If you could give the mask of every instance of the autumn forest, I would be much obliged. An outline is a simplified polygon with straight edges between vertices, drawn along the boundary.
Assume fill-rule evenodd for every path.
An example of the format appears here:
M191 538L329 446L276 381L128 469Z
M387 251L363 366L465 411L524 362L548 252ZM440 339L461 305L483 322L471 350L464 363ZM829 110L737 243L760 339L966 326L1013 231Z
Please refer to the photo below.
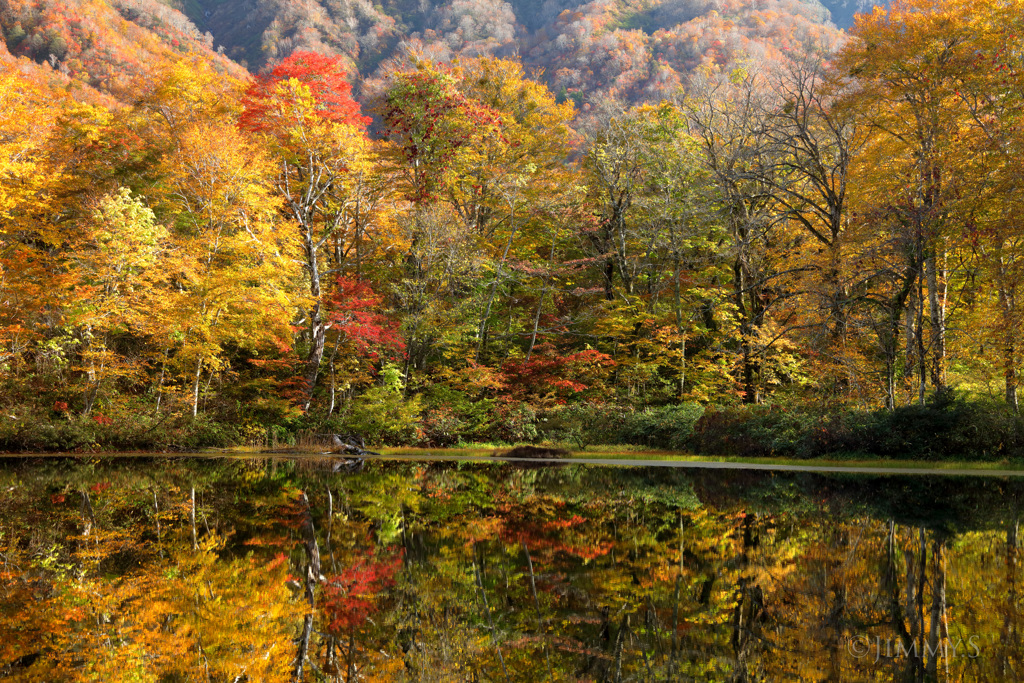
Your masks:
M1024 331L1024 237L1019 224L1024 202L1024 5L1018 0L902 0L859 16L848 32L806 17L756 44L750 8L719 7L713 18L747 41L703 45L673 62L664 31L654 32L636 12L591 28L589 52L573 52L576 76L556 67L566 55L542 49L437 49L423 32L387 55L276 43L252 76L168 8L124 7L93 26L52 4L0 3L6 45L0 55L0 450L153 449L292 443L306 433L353 433L374 444L445 446L477 442L627 443L719 453L742 450L803 456L843 450L895 455L911 446L915 429L947 441L920 448L1004 456L1024 447L1024 423L1016 417ZM637 50L599 48L601 35L636 36ZM44 17L68 31L46 33ZM129 23L129 9L150 21Z

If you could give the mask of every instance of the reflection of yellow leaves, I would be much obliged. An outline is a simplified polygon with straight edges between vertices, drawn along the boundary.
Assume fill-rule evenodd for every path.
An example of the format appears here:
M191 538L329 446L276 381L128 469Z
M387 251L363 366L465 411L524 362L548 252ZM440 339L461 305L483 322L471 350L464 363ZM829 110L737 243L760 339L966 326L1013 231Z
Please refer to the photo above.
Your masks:
M478 542L485 541L490 541L496 539L503 526L502 520L496 517L483 517L473 516L466 520L465 526L463 527L461 535L464 540L464 545L471 546Z

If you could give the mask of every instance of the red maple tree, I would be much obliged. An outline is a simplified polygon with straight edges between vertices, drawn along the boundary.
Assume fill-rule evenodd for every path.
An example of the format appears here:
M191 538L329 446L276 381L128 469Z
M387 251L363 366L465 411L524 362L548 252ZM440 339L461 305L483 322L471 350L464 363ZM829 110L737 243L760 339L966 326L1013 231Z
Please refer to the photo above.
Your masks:
M347 75L340 57L301 51L297 51L271 69L265 71L254 78L242 99L245 109L239 119L239 126L246 130L260 130L264 126L275 90L279 83L294 78L307 87L316 102L318 115L323 119L337 123L343 123L365 128L371 119L361 114L360 105L351 97L351 86L347 80Z

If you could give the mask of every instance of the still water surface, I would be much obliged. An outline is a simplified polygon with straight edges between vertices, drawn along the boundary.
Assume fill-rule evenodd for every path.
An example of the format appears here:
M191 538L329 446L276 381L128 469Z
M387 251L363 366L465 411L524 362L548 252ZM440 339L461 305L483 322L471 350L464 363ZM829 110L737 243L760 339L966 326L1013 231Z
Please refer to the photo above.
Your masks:
M1019 520L1024 480L1017 478L882 476L633 467L373 460L354 473L325 458L92 458L0 459L0 678L17 681L618 681L1009 681L1024 678Z

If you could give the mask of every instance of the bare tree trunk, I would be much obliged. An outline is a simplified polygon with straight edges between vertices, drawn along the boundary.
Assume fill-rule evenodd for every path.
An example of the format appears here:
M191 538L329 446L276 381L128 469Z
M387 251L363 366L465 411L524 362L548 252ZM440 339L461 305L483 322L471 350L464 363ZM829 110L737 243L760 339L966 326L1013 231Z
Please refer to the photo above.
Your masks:
M537 309L534 318L530 342L526 358L527 363L530 359L535 346L544 299L550 287L546 276L544 283L537 305ZM554 236L552 236L552 242L549 259L549 272L554 266L555 249L555 243ZM550 278L550 271L548 275Z
M1005 399L1015 412L1019 412L1018 395L1018 386L1019 382L1016 368L1018 360L1017 339L1016 288L1010 285L1004 256L999 254L996 267L998 297L1002 342L1003 370L1005 385Z
M752 337L755 331L753 306L753 296L749 296L751 303L748 307L746 294L749 286L746 270L741 258L737 258L734 264L734 302L739 313L740 323L742 366L742 378L744 390L743 402L749 404L758 404L759 400L756 381L756 370L752 347Z
M330 403L327 415L330 417L333 413L336 406L336 373L335 362L342 338L341 332L339 332L328 364L331 376L330 393Z
M202 368L203 363L201 358L197 363L196 370L194 376L192 390L192 396L193 400L192 405L192 414L193 418L197 417L199 401L199 388Z
M89 353L89 368L87 371L87 377L88 381L83 394L83 401L84 405L83 414L86 415L90 413L94 405L95 400L97 396L99 387L99 380L94 355ZM90 352L94 345L92 341L91 327L87 327L83 334L83 347L86 352Z
M160 375L157 387L157 400L154 415L159 415L162 401L162 388L164 383L167 359L165 351L163 362L162 360Z
M1018 379L1016 369L1016 358L1017 354L1015 341L1008 332L1004 341L1003 356L1005 391L1005 401L1012 408L1015 413L1019 413L1018 388Z
M202 394L204 411L206 410L208 399L209 392L209 388L215 375L214 371L211 369L208 375L208 379L204 386Z
M908 300L904 312L904 345L905 349L904 378L910 379L914 377L916 367L917 339L916 329L917 309L916 293L912 285L912 291L908 293ZM916 267L914 276L917 280L918 275Z
M680 284L681 270L681 260L677 252L674 256L673 287L674 302L677 331L680 337L679 348L679 360L680 364L679 375L679 397L682 398L685 392L686 366L685 352L686 348L685 334L682 313L681 290Z
M310 295L313 303L309 311L309 321L310 347L307 355L306 366L303 376L304 386L304 395L302 401L303 411L309 410L320 369L325 347L326 332L330 325L323 320L323 310L321 276L319 268L317 244L309 226L305 226L303 246L306 261L304 265L310 279Z
M488 331L488 323L497 289L501 282L504 266L518 228L515 222L514 202L510 202L510 221L512 228L507 241L492 284L484 313L479 326L476 354L476 361L480 362L482 353L486 350Z
M937 254L932 253L925 261L928 290L930 332L931 368L931 380L934 390L942 390L946 384L945 342L946 288L945 253Z
M923 406L925 402L927 377L926 368L926 350L924 340L923 320L924 312L924 306L923 277L920 277L918 283L916 337L918 372L918 396L919 404Z

